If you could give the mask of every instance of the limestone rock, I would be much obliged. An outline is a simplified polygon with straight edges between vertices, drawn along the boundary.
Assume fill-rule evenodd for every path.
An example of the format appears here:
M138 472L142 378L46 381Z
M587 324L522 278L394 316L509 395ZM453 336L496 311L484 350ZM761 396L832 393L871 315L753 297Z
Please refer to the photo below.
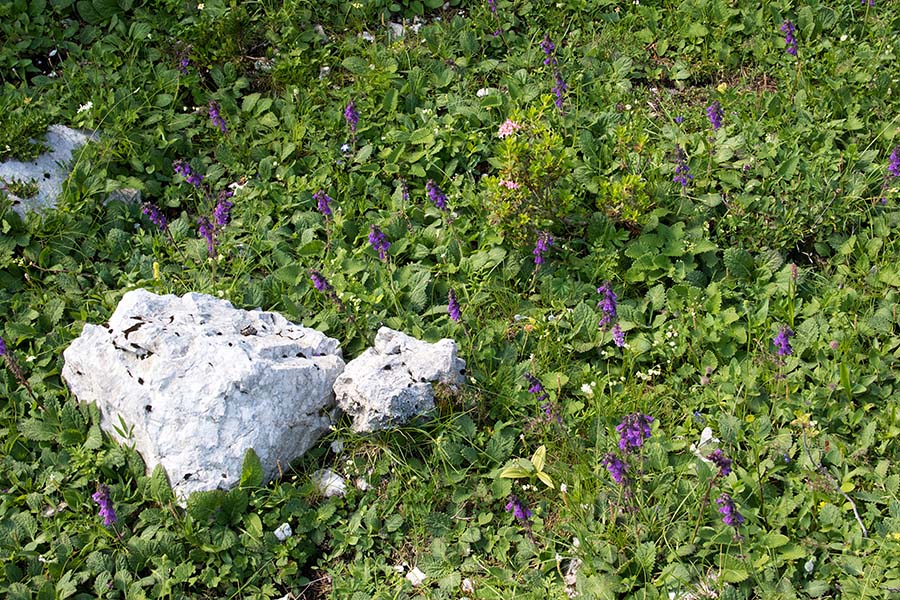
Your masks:
M319 332L291 323L277 313L236 309L227 301L192 292L181 297L157 295L141 289L126 293L105 327L86 324L81 335L65 350L62 376L79 401L97 403L102 415L101 427L115 438L135 445L150 471L158 464L163 464L178 499L184 502L192 491L232 487L239 483L243 458L247 448L253 448L261 462L267 479L279 474L294 459L303 454L329 429L334 401L331 387L344 366L337 341ZM130 430L131 437L123 440L115 430L122 420Z
M401 332L382 327L377 333L374 345L357 358L347 363L345 370L336 380L334 388L339 407L353 418L353 430L360 432L369 432L402 424L411 418L434 410L434 395L432 383L439 382L450 385L461 385L464 381L465 362L457 357L457 348L454 341L445 338L434 344L421 341Z
M69 165L73 157L73 153L93 138L91 134L61 125L51 125L47 131L44 142L50 148L49 152L42 154L32 161L9 160L0 164L0 178L8 182L18 180L27 183L34 181L38 187L38 193L30 198L19 198L10 194L13 204L13 210L23 217L27 211L37 211L55 206L58 197L62 192L62 184L70 174Z

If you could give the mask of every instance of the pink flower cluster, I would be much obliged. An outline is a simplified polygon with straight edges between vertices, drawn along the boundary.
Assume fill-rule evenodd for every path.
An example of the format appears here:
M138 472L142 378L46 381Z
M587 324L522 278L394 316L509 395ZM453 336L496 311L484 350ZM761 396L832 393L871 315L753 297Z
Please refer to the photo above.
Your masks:
M502 139L514 134L516 131L520 130L522 126L518 123L508 118L499 128L498 133L498 137Z
M517 189L519 188L519 184L511 180L501 180L499 183L500 186L512 190Z

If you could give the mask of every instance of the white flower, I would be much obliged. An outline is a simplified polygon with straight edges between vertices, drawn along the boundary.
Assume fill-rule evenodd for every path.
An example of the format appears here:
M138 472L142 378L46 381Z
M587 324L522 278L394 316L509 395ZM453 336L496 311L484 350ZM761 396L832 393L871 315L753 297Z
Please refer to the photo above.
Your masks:
M205 5L204 3L200 3L197 5L197 9L203 11L205 7Z
M354 482L357 488L362 491L367 491L370 486L366 480L359 476Z
M491 91L487 88L481 88L477 90L476 95L477 97L481 98L487 96L490 92Z
M283 542L288 538L292 536L292 529L288 523L282 523L278 528L274 530L274 534L278 540Z
M593 389L590 384L586 383L581 385L581 389L582 393L589 397L593 397L594 393Z
M415 567L407 573L406 578L415 588L424 582L427 576L417 567Z
M463 593L469 594L474 592L474 585L472 581L468 578L464 578L461 583L461 588Z
M340 147L340 150L342 153L346 153L350 151L351 147L347 142Z
M561 483L560 486L560 492L564 494L567 493L567 486L565 483Z
M93 104L92 101L89 101L84 104L80 105L77 111L77 114L91 110L93 108Z

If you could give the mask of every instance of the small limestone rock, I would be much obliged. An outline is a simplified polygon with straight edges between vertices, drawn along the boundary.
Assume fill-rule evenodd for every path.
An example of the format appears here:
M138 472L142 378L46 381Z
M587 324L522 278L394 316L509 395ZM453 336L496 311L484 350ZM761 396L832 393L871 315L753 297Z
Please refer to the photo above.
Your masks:
M180 502L195 490L229 489L239 483L244 455L251 447L260 459L267 480L279 474L329 430L333 405L332 385L344 366L337 341L319 332L291 323L277 313L236 309L227 301L192 292L180 298L172 295L160 296L141 289L126 293L105 327L86 324L81 335L65 350L62 377L80 402L96 402L101 412L101 427L115 439L123 440L116 430L122 420L133 432L124 442L135 445L150 470L162 463Z
M320 469L312 474L311 479L317 490L325 497L342 496L346 495L346 483L345 479L330 469Z
M423 583L426 579L425 573L421 571L418 567L415 567L406 574L406 579L411 583L413 587L417 587Z
M44 142L50 151L39 156L35 160L26 162L15 160L10 160L0 163L0 178L8 182L15 180L26 182L35 182L39 188L37 194L30 198L21 198L11 195L13 210L23 217L27 211L38 211L55 206L57 199L62 192L62 184L70 175L69 165L73 157L73 153L92 139L92 134L60 125L51 125L47 130Z
M347 363L345 370L336 380L334 388L338 404L353 420L353 431L370 432L399 425L414 417L434 410L434 394L431 383L439 382L451 385L461 385L464 381L465 362L457 357L457 348L454 340L444 339L434 344L421 341L401 332L382 327L377 333L374 345L357 358Z
M291 537L293 533L289 523L282 523L278 528L274 530L274 534L277 539L282 542Z

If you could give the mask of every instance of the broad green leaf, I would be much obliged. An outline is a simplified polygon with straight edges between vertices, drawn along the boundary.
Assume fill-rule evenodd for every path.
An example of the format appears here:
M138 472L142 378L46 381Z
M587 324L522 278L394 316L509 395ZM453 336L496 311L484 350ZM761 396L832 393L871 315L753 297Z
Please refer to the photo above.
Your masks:
M543 470L545 463L546 451L546 447L542 445L536 449L531 460L535 470L539 472Z
M262 465L258 456L252 448L248 448L244 457L240 481L240 487L243 488L249 487L254 488L262 485L264 477L264 473Z

